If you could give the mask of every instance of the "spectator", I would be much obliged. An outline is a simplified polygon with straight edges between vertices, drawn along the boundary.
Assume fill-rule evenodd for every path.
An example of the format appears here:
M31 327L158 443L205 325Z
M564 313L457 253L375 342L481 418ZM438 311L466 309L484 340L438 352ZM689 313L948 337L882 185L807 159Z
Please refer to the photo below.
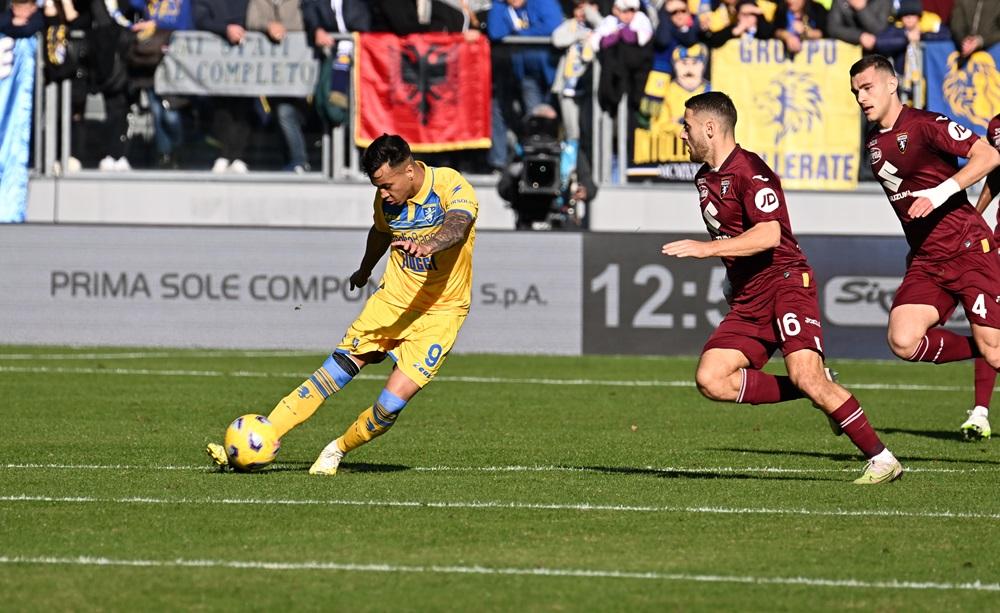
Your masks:
M827 23L827 32L830 37L861 46L865 52L873 52L876 41L876 35L886 28L893 7L892 0L834 0L829 13Z
M651 43L653 32L652 24L646 14L640 11L640 0L615 0L612 14L604 18L599 25L594 39L600 48L599 56L601 71L598 87L598 101L605 112L615 114L622 95L627 95L631 112L638 112L647 77L652 66L653 49Z
M176 97L160 97L153 86L153 76L156 66L154 65L131 71L132 84L141 88L147 95L154 126L154 140L157 153L157 166L162 169L178 168L175 152L182 142L183 138L182 118L179 109L187 100ZM158 44L165 43L173 31L190 30L193 26L190 0L130 0L132 7L141 19L130 28L140 40L147 39Z
M33 36L44 28L45 22L43 13L39 10L35 0L12 0L10 7L6 10L0 13L0 33L11 38L28 38Z
M793 56L802 49L803 41L820 39L826 37L827 10L813 0L783 0L777 7L775 22L775 38L782 40L788 53Z
M756 0L735 0L735 11L728 26L710 33L705 39L708 46L712 48L720 47L730 40L745 37L761 39L768 39L774 36L774 24L768 20Z
M552 90L559 103L565 140L562 147L560 169L567 178L582 164L587 164L586 177L590 176L586 155L592 142L590 104L593 86L592 71L595 48L591 40L595 35L595 29L602 20L595 4L589 0L575 0L573 15L562 23L552 34L553 47L566 50L559 61ZM577 212L577 207L567 208L564 212L574 216ZM581 193L586 194L586 186Z
M91 25L90 1L81 2L81 10L77 10L73 0L48 0L44 6L45 26L44 74L47 82L57 83L70 78L71 149L83 150L85 133L83 117L89 86L89 72L86 60L86 37ZM65 170L68 174L78 172L82 167L81 161L70 152Z
M967 58L976 51L988 49L1000 41L1000 0L955 0L954 6L949 25L952 33L953 38L962 58Z
M96 146L88 145L87 150L94 150L103 155L98 164L98 169L102 171L124 172L132 169L126 156L129 101L128 77L124 56L131 24L122 14L115 0L94 0L91 4L92 20L87 40L88 60L90 68L91 91L101 92L104 103L105 118L102 127L97 131L98 137Z
M243 160L249 139L251 118L253 114L252 99L240 97L217 97L213 99L214 109L213 127L216 133L216 137L222 144L221 156L215 160L212 169L214 173L228 172L242 174L248 172L247 164ZM194 0L194 22L197 29L212 32L222 37L231 45L235 46L243 43L246 33L245 29L248 0Z
M687 0L666 0L661 7L658 14L658 23L654 34L653 43L657 58L653 63L664 72L670 72L670 60L673 49L679 46L689 47L699 42L701 31L700 23L691 12Z
M264 32L273 44L280 44L285 38L288 32L303 32L305 29L302 12L299 5L299 0L249 0L246 26L248 30ZM288 153L288 162L284 169L300 174L310 171L303 127L306 117L307 106L304 99L277 97L272 100Z
M562 23L552 34L553 47L565 50L559 61L552 89L559 102L567 141L578 144L581 130L579 100L588 94L591 86L591 69L595 51L591 39L595 34L595 29L601 20L596 5L589 0L575 0L573 16Z
M301 9L305 28L309 38L317 48L332 49L338 43L331 35L335 33L346 34L352 32L366 32L371 30L372 18L367 0L302 0Z
M372 13L372 30L378 32L390 32L403 36L415 33L436 32L462 32L466 17L461 8L440 0L369 0Z
M514 118L525 114L546 101L555 75L555 64L550 47L529 47L521 46L510 48L499 43L502 39L509 36L549 37L563 21L561 9L556 0L497 0L491 7L487 17L487 35L494 44L492 57L493 71L492 143L487 162L496 170L502 170L507 166L508 156L507 125ZM514 110L515 101L520 103L520 109Z
M890 58L899 77L899 94L903 103L922 109L926 103L926 85L923 78L923 55L922 40L940 40L949 38L949 33L946 27L941 27L938 22L938 31L923 32L921 27L923 10L921 0L899 0L899 6L895 16L900 20L892 24L878 34L875 47L876 52Z

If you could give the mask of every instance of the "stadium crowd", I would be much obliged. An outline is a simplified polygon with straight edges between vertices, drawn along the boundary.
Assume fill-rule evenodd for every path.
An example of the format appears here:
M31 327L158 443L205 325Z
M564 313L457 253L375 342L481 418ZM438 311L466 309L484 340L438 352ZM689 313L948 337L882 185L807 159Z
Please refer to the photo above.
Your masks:
M428 160L478 174L493 173L515 186L531 166L524 163L525 142L538 115L557 115L560 187L566 201L587 202L597 189L589 176L593 95L602 111L615 116L624 97L630 117L647 126L663 99L649 93L657 75L669 79L682 62L708 64L708 50L740 37L780 39L791 56L801 50L805 40L835 38L893 58L907 97L908 74L920 70L919 41L951 38L963 57L1000 41L1000 4L994 0L483 0L0 0L0 33L13 37L43 36L46 81L71 81L71 153L65 173L88 167L110 172L144 168L211 168L212 173L246 173L253 169L305 173L318 165L320 136L329 128L330 116L318 111L316 101L295 98L205 97L158 95L152 77L174 31L195 30L213 32L231 45L241 45L248 31L258 31L278 43L290 32L305 32L318 57L350 57L353 44L342 35L353 32L390 32L400 35L430 32L462 33L469 41L485 36L490 40L493 83L491 148L430 156ZM334 74L330 89L346 95L350 79ZM550 45L507 44L515 37L543 37ZM103 112L92 112L87 97L103 99ZM526 224L534 220L525 208L521 216ZM600 63L598 82L591 66Z

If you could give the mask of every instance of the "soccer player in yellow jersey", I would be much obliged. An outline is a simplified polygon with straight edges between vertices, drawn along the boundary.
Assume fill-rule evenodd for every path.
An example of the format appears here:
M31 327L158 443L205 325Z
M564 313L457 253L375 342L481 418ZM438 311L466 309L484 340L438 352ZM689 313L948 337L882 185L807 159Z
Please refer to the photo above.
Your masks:
M384 134L370 144L362 159L362 167L377 190L374 201L374 221L360 266L350 277L351 288L366 286L377 262L391 248L389 260L380 285L324 364L276 405L268 417L280 437L309 418L327 398L344 387L365 365L383 361L388 354L396 363L379 396L343 433L324 448L308 472L319 475L334 475L344 455L387 431L410 400L435 376L451 349L468 312L471 299L472 258L478 202L471 186L456 170L414 162L409 146L400 136ZM225 448L213 442L207 450L213 461L224 468L228 464Z

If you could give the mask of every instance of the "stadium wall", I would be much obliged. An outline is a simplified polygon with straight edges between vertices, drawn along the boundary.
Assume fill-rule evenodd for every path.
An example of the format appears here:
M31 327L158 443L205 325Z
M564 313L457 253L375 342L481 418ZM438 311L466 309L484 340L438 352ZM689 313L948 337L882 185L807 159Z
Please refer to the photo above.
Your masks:
M331 183L320 178L294 177L285 173L261 173L238 178L207 178L205 172L173 173L166 179L162 173L135 172L126 174L86 173L60 178L34 178L30 184L27 221L42 223L72 223L265 226L338 228L367 228L371 222L372 187L365 181ZM704 232L704 223L699 213L694 189L686 184L656 186L603 186L590 208L591 229L595 231L644 232ZM796 234L901 236L899 224L885 200L881 188L874 184L863 184L854 192L789 191L788 201ZM514 214L499 197L493 183L474 183L481 206L478 228L504 230L514 228Z
M347 280L361 258L366 236L364 229L319 229L53 224L0 225L0 342L6 344L148 346L331 350L371 290L347 291ZM456 345L455 352L696 355L726 310L721 286L725 271L717 260L666 259L658 251L664 241L703 237L703 233L519 233L484 230L477 234L472 311ZM893 236L805 236L801 242L815 269L819 285L827 351L836 357L889 358L884 339L891 299L903 273L906 242Z

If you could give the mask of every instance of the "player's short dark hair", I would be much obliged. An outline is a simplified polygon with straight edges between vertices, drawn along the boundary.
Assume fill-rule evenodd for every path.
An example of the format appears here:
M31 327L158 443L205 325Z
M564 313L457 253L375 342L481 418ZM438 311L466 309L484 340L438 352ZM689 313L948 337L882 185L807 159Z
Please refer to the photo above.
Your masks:
M711 113L725 121L729 128L734 130L737 122L737 110L731 98L723 92L717 91L709 91L694 96L685 100L685 107L695 112L707 112Z
M363 154L361 162L363 171L370 177L384 164L394 167L408 161L413 157L408 143L401 136L384 133L370 144Z
M892 77L896 75L894 68L890 60L884 56L877 54L866 55L852 65L850 69L850 77L854 77L869 68L873 67L878 71L884 72Z

